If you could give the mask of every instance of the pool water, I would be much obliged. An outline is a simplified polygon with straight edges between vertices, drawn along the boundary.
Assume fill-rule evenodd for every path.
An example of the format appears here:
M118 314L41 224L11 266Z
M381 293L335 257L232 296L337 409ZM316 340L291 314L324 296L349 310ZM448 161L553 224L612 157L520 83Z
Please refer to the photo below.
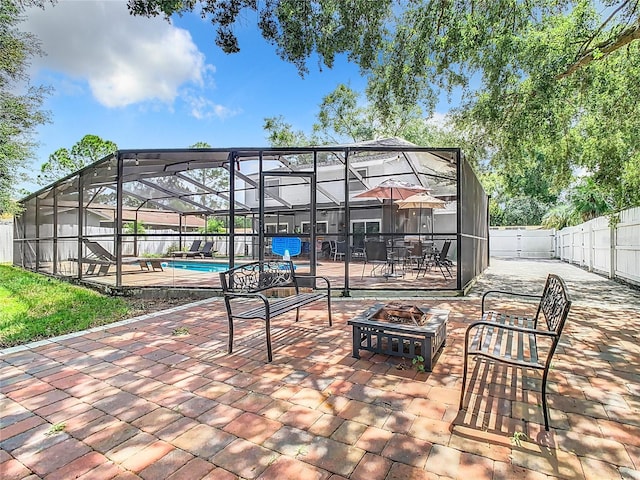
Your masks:
M223 272L229 269L228 264L207 262L195 261L173 261L173 260L162 264L163 267L179 269L183 270L203 272L209 272L214 273Z

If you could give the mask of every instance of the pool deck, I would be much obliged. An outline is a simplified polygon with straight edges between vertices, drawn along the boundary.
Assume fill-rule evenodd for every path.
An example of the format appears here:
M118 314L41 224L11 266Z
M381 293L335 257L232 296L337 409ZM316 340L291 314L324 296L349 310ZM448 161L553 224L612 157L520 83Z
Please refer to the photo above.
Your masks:
M363 352L360 361L351 357L351 331L346 321L380 299L336 299L333 303L334 325L329 327L322 302L303 309L300 322L294 323L294 314L276 318L273 323L274 362L267 363L262 324L238 321L234 354L226 354L227 324L222 299L211 299L103 327L0 352L0 478L5 479L263 479L371 480L430 479L640 479L640 292L562 262L551 261L493 260L468 297L419 299L414 302L450 310L447 342L432 372L420 373L405 360ZM466 326L480 314L479 296L488 288L524 290L539 293L547 273L556 273L565 278L574 303L549 377L551 430L547 433L542 426L538 373L478 362L473 364L468 412L458 412L462 367L463 336Z
M371 276L371 264L364 265L360 262L352 262L349 267L349 275L350 289L377 289L456 289L455 268L453 272L453 278L445 278L439 270L434 268L427 272L423 270L419 272L410 268L403 270L404 275L396 278L389 278L378 275ZM143 271L138 266L124 264L123 268L122 285L128 287L166 287L189 288L205 288L220 289L219 273L197 271L178 268L164 268L164 271ZM337 292L344 288L345 262L322 259L318 265L316 274L329 278L333 289ZM94 275L82 276L86 281L104 285L115 285L116 281L115 269L113 266L107 275ZM309 262L296 261L297 273L309 273ZM228 259L220 258L215 258L212 263L223 263ZM195 260L198 264L201 260Z

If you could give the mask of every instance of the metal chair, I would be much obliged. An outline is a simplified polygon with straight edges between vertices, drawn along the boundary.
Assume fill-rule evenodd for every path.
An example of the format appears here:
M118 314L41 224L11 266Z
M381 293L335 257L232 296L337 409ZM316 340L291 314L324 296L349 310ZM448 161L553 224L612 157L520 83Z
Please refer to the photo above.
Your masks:
M433 261L433 265L439 268L445 279L448 278L453 278L451 267L453 267L453 263L447 257L451 244L451 240L446 240L443 245L442 250L434 255Z
M367 241L364 246L365 250L364 255L364 263L361 278L363 280L365 268L368 263L373 265L370 274L373 277L377 269L384 272L382 275L388 278L389 259L387 253L387 247L384 241Z
M342 261L346 256L346 241L337 241L330 240L330 256L335 262L339 257Z

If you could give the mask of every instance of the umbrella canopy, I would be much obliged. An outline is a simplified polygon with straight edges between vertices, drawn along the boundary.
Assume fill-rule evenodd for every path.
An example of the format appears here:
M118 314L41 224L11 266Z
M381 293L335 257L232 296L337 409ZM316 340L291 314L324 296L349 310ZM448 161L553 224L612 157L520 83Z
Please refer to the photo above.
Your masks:
M401 199L395 202L397 204L399 209L406 209L410 208L417 209L421 208L444 209L446 206L446 202L423 192L423 193L414 194L404 199Z
M446 202L430 195L428 193L422 192L397 201L396 203L399 209L420 209L420 221L418 231L420 235L420 226L423 208L427 208L431 209L431 238L433 242L434 221L433 214L433 209L442 209L446 208Z
M407 182L391 179L387 179L375 187L358 194L353 197L356 198L367 198L390 199L405 199L415 194L428 191L428 189L419 185L411 184Z
M391 203L390 221L391 223L391 233L395 234L396 230L396 226L393 209L394 205L393 199L404 199L415 194L428 191L428 189L419 185L410 184L410 183L398 180L391 179L387 179L375 187L354 196L354 198L367 198L390 199Z

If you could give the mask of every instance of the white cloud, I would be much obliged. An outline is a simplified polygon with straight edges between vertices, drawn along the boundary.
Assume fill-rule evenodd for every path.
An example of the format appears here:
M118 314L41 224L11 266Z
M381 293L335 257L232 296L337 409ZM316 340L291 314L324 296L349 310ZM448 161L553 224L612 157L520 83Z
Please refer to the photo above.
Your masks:
M175 27L161 18L134 17L130 15L124 1L77 1L63 0L52 6L47 4L45 10L31 9L23 28L36 34L41 41L47 56L34 60L34 66L65 74L75 79L85 80L97 101L108 108L121 107L142 102L160 102L171 105L178 95L180 87L186 84L201 88L207 81L206 76L216 69L206 64L204 54L198 50L189 32Z
M190 114L195 118L200 120L215 117L222 119L231 117L237 115L240 111L231 109L222 105L218 104L211 100L201 95L192 95L194 96L187 95L184 100L190 105Z

